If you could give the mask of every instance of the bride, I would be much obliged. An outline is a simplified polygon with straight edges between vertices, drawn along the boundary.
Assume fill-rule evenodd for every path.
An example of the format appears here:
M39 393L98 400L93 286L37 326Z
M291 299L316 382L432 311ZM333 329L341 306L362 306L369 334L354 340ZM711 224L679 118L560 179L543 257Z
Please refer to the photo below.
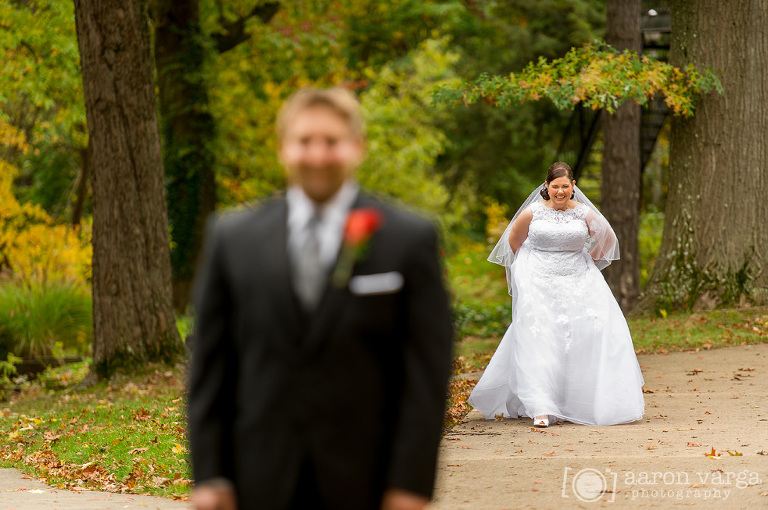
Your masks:
M493 357L469 398L469 403L487 418L527 416L534 419L534 426L545 427L552 421L565 420L580 424L607 425L630 422L640 419L644 414L643 380L626 321L600 270L619 258L618 240L608 222L575 185L571 169L566 163L556 162L549 168L544 187L535 190L517 212L489 257L489 261L505 266L512 303L512 321Z

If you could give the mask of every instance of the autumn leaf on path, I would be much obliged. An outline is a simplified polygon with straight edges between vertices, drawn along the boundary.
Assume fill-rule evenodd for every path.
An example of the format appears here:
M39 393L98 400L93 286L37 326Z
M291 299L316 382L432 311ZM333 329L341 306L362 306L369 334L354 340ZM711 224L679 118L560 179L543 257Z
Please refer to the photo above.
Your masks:
M710 453L705 453L704 455L712 459L717 459L722 455L715 452L717 451L713 448L712 448Z
M731 456L743 456L743 454L738 452L734 450L734 452L728 451L728 454Z
M689 447L698 447L702 446L701 444L690 442L688 442L687 445Z

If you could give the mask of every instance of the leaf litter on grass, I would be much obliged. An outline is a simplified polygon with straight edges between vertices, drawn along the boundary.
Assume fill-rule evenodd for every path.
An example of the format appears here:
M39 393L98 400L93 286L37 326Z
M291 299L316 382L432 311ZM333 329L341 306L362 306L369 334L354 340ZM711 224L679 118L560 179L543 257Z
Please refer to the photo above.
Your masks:
M172 370L162 367L130 379L99 385L77 393L35 392L12 403L0 419L0 463L29 471L47 483L71 490L99 490L160 495L177 499L188 499L191 477L187 451L183 374L180 369Z

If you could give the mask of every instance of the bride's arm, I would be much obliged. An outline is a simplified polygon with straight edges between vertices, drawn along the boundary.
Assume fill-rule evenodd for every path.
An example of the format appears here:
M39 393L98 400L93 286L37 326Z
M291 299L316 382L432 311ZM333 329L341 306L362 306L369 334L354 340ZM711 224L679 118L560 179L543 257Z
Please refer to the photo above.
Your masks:
M530 207L528 207L520 214L513 224L509 236L509 244L514 253L516 252L527 238L529 226L532 219L532 211Z

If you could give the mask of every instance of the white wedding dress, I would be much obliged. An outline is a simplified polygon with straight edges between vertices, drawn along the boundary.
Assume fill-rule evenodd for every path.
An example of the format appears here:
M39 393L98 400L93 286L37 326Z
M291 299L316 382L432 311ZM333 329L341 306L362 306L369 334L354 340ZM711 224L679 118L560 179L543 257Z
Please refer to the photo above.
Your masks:
M630 422L640 419L644 414L643 380L626 321L611 291L587 250L589 208L582 204L564 211L555 210L534 202L531 206L533 216L527 238L517 254L511 271L517 291L512 304L512 321L493 357L469 398L469 403L487 418L549 415L550 422L564 420L582 424L607 425Z

